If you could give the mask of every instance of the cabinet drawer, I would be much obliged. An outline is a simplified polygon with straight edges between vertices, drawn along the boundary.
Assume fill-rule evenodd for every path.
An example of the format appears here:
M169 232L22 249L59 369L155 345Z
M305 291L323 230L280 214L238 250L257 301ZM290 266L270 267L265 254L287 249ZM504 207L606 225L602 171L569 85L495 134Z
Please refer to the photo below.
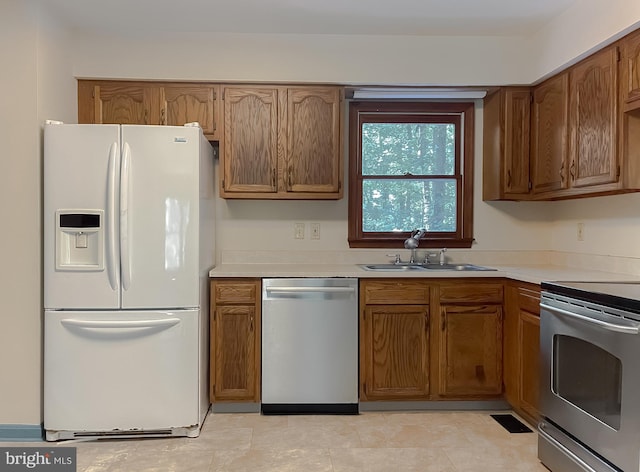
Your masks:
M454 303L490 303L501 304L503 301L503 288L502 284L488 283L469 284L463 283L457 283L455 284L442 284L440 287L440 295L439 299L441 304Z
M365 304L401 304L405 305L416 304L425 305L429 303L429 285L424 282L418 281L388 280L382 280L380 281L365 281L361 282L361 294L363 294Z
M260 285L259 281L248 281L244 282L235 280L235 281L212 281L213 295L212 293L214 299L217 304L239 304L237 303L253 304L256 302Z
M537 314L539 315L540 309L539 305L540 301L540 292L536 290L527 289L522 287L518 289L518 304L521 309L530 313Z

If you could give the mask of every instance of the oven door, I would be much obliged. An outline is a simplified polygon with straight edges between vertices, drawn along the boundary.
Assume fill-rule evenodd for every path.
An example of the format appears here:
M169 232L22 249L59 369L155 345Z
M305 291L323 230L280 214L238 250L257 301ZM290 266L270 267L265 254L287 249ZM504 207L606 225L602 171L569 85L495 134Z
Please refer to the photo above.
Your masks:
M567 300L549 299L543 297L541 305L541 392L540 404L542 415L611 463L625 471L638 471L640 467L640 352L640 323L624 318L606 314L597 310L597 305L571 303Z

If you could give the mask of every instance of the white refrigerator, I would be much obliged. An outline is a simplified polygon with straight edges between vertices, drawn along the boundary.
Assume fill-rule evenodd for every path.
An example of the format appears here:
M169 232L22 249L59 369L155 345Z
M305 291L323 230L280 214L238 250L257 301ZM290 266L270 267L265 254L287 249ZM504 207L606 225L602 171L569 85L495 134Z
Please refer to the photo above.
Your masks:
M198 436L209 406L207 382L208 364L208 272L215 263L214 238L213 150L198 126L77 125L48 122L44 131L44 427L47 440L152 436Z

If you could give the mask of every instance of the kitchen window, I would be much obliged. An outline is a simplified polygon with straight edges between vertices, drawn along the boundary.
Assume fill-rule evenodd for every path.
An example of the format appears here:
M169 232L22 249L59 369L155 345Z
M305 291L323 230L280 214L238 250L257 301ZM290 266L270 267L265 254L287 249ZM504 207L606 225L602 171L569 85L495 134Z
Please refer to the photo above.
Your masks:
M473 241L472 222L473 192L473 102L394 102L352 101L349 106L349 247L399 247L415 228L425 229L426 233L421 242L422 247L470 247Z

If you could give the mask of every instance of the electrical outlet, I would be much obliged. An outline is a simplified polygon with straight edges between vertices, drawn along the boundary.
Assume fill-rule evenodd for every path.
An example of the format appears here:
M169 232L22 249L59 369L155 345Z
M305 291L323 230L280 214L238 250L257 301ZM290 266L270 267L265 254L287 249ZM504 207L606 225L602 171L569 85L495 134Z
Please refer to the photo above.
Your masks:
M305 223L294 223L294 239L304 239L305 237Z
M320 223L311 223L310 226L310 239L315 240L319 240L320 238Z
M580 241L584 241L584 223L581 222L577 224L577 240Z

